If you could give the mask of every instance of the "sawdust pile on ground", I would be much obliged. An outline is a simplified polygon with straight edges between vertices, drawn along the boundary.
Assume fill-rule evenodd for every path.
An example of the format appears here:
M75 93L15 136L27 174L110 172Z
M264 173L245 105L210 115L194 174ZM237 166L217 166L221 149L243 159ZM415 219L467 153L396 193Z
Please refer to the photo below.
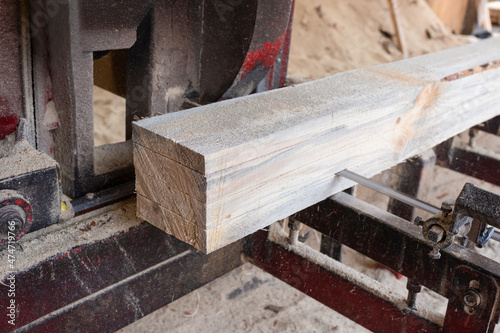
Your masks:
M125 141L125 99L109 92L99 87L94 86L94 136L95 146L100 146L106 144L116 143Z
M291 51L289 66L289 75L313 78L322 78L338 72L370 66L402 59L402 55L398 48L397 41L394 35L394 27L390 12L388 0L357 0L353 1L337 0L297 0L292 34ZM424 0L399 0L396 11L401 20L401 24L410 57L437 51L469 43L472 38L453 34L436 16Z

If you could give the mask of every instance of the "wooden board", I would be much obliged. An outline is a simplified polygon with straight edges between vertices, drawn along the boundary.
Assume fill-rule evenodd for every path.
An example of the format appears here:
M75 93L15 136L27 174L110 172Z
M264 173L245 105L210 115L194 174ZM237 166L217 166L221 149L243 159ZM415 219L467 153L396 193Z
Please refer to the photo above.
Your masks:
M427 0L427 2L442 22L446 25L451 28L454 33L460 34L462 31L467 10L470 0Z
M428 4L433 10L442 22L452 29L454 33L468 35L473 33L477 26L479 26L490 32L492 28L487 5L487 0L427 0Z
M488 6L490 16L491 20L492 23L498 25L500 24L500 1L496 1L492 2L488 2L487 6Z
M500 114L500 39L491 39L459 48L365 69L341 73L328 78L286 88L142 120L134 123L134 161L136 169L139 216L201 250L211 252L328 197L353 184L334 174L346 168L368 177L397 164L405 159L423 152L466 129Z

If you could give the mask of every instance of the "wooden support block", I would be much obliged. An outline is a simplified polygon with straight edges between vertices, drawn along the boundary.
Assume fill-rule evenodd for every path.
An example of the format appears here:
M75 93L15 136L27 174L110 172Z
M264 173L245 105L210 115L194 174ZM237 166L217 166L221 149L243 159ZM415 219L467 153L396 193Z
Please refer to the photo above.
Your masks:
M464 22L468 7L471 0L427 0L428 4L433 10L441 21L449 27L457 34L461 33L464 25Z
M393 21L394 28L398 42L399 49L403 55L403 59L408 57L408 48L407 50L404 34L404 30L402 29L401 22L399 14L399 6L397 2L397 0L389 0L389 6L391 14L391 17Z
M496 1L492 2L489 2L488 1L487 6L489 10L490 18L492 23L498 25L500 24L500 1Z
M299 85L142 120L134 123L134 161L137 175L138 215L144 219L203 251L211 252L322 200L352 185L350 181L337 177L335 173L347 168L362 175L369 177L424 151L457 134L500 113L500 39L491 39L462 47L370 68L337 74L331 77Z

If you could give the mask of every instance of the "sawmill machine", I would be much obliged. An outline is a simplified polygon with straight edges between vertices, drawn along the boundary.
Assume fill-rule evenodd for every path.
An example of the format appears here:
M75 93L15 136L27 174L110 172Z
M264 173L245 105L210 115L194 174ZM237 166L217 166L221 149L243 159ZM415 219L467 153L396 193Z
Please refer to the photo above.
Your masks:
M467 183L458 198L437 208L414 200L422 186L422 176L436 164L500 185L500 162L496 156L455 147L450 140L440 145L433 156L417 157L398 167L404 171L395 183L387 213L343 192L318 203L282 221L207 255L135 216L132 121L160 114L170 113L279 88L285 85L293 16L293 0L243 0L179 1L155 0L0 0L0 309L0 332L112 332L129 324L229 272L248 261L374 332L429 332L492 332L499 319L500 265L475 251L498 238L494 227L500 226L499 197ZM408 295L400 299L372 286L340 261L342 243L408 277ZM125 134L122 142L96 146L94 140L94 85L125 98L124 121ZM415 304L422 285L449 299L445 315L431 315ZM322 233L321 254L296 240L301 222ZM494 119L474 129L500 135L500 120ZM375 184L346 171L339 175L385 192ZM430 211L434 215L426 219L416 218L413 206ZM291 233L283 236L283 227Z

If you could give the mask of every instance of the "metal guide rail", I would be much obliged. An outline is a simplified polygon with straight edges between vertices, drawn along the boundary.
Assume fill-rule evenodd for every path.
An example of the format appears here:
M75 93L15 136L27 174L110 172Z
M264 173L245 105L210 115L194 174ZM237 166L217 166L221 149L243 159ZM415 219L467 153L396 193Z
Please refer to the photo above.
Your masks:
M500 264L458 244L454 244L441 251L441 257L438 261L428 255L432 248L423 237L419 228L404 220L370 205L345 193L341 193L293 216L290 237L269 237L263 232L254 235L247 252L251 262L298 289L374 332L437 332L442 330L446 332L491 332L498 321L499 315L497 307L500 277ZM293 240L299 221L371 258L408 278L408 299L404 302L385 291L364 285L350 275L348 268L341 268L325 255L320 254ZM416 306L415 301L422 285L449 299L445 317Z

